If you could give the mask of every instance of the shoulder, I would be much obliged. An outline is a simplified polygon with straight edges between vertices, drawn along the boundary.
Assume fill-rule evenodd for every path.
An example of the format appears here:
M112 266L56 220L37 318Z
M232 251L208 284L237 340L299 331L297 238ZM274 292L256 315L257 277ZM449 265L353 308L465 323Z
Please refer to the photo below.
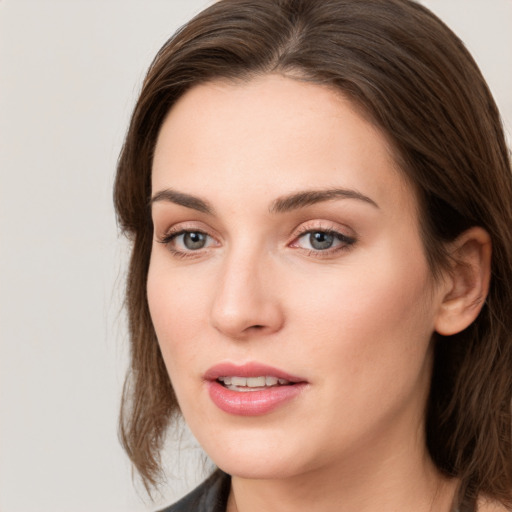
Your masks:
M174 504L160 511L161 512L225 512L230 489L230 476L217 469L211 476L195 489L180 500Z

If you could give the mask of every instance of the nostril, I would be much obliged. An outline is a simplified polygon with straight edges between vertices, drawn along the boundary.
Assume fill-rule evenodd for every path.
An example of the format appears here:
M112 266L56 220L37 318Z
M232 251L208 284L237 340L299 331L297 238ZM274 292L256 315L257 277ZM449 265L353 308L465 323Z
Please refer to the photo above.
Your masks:
M280 304L274 302L266 299L265 297L261 298L255 294L251 294L245 295L246 301L237 294L230 295L227 289L226 293L217 294L212 305L210 323L218 331L229 337L237 339L240 337L245 338L252 335L257 336L261 336L267 333L270 334L280 329L284 321Z

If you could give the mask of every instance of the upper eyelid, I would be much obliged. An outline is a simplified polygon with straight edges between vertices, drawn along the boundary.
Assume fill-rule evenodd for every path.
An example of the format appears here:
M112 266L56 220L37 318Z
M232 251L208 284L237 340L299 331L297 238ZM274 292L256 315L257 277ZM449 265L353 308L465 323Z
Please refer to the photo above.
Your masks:
M296 237L312 231L321 231L337 233L350 238L356 238L356 234L352 228L347 225L336 222L323 219L318 219L316 220L306 221L299 224L292 232L292 236Z
M177 222L170 225L162 223L162 229L158 229L158 225L154 223L154 228L155 235L158 231L162 232L163 236L180 233L181 232L200 232L206 234L215 238L218 237L217 231L209 226L202 222L194 221L183 221L181 222ZM164 228L163 226L169 226Z

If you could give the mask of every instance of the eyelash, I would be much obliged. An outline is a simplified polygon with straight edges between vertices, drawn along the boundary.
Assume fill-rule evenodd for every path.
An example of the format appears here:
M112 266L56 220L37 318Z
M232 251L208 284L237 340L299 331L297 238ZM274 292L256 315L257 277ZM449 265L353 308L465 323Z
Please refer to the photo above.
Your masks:
M297 247L296 242L307 235L311 235L315 233L320 233L324 235L331 236L341 243L339 245L322 250L318 249L305 249L307 255L318 258L328 258L333 256L340 252L348 251L357 241L355 237L346 235L331 227L328 228L320 226L313 227L305 227L295 235L294 240L290 246Z
M195 258L201 255L201 249L196 251L192 250L185 251L176 249L172 244L178 237L184 235L193 233L196 234L203 235L208 238L213 239L213 237L204 231L199 229L185 229L181 228L176 230L172 229L168 232L162 237L158 239L158 242L166 246L173 256L182 259Z
M332 227L326 228L318 225L314 227L305 227L295 234L293 240L288 246L295 247L303 250L307 256L319 258L329 258L340 252L348 251L357 241L355 237L345 235ZM173 242L180 236L188 234L196 234L204 236L212 240L216 239L201 229L188 229L180 228L176 230L172 229L161 237L157 241L167 247L174 257L181 259L196 258L201 256L208 247L200 248L197 250L190 249L186 250L180 250L173 247ZM298 240L306 236L321 232L324 235L332 237L341 243L339 245L325 249L306 249L298 246Z

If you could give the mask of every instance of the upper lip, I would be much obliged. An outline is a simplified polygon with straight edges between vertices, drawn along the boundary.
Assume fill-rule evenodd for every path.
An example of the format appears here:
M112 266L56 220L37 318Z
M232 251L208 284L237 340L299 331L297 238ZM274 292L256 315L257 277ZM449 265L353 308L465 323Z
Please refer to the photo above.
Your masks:
M292 382L292 383L305 382L306 380L298 376L292 375L282 370L257 362L250 362L238 365L230 362L223 362L212 367L207 370L204 375L204 380L212 381L216 380L220 377L230 376L249 377L272 376Z

